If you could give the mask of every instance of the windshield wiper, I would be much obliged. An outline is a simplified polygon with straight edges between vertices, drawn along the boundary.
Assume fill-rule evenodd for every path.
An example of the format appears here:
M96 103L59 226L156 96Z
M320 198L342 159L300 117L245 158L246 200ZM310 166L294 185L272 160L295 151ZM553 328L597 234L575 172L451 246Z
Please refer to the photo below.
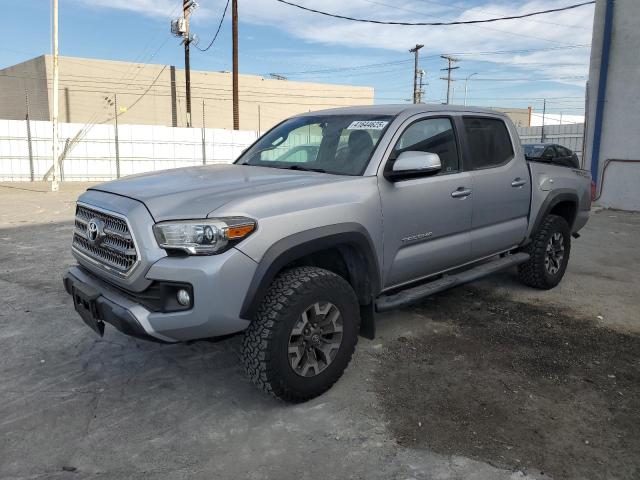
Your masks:
M291 170L308 171L316 172L321 173L325 173L327 172L323 169L317 168L312 168L306 167L299 165L294 165L287 167L287 168Z

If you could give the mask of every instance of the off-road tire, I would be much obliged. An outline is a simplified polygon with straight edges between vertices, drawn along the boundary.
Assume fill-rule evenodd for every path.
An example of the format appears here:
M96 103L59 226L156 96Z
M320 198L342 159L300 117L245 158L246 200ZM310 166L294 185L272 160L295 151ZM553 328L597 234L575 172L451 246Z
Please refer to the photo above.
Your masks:
M330 271L314 267L297 267L283 272L275 278L259 307L255 318L245 332L242 348L242 357L246 372L250 378L258 387L280 399L291 402L302 402L320 395L329 389L341 376L349 363L357 343L360 320L358 300L352 288L346 280ZM294 325L303 311L318 301L330 302L338 308L342 317L342 341L333 361L324 370L312 377L304 377L297 374L290 364L288 349L289 336Z
M571 245L571 238L569 226L564 218L556 215L547 215L543 220L531 242L524 251L530 254L530 258L527 262L523 263L518 266L518 271L520 279L524 284L534 288L547 290L553 288L559 284L563 277L569 260ZM551 238L556 233L561 233L564 245L564 254L558 271L554 274L548 272L545 266L545 259L547 246Z

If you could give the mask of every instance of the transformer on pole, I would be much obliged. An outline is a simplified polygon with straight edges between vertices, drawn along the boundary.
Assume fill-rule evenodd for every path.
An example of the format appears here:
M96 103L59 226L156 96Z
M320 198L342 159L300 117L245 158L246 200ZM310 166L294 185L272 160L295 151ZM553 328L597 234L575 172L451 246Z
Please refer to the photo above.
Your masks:
M191 108L191 96L190 73L190 44L194 41L194 37L190 34L190 18L191 12L197 8L198 4L193 0L183 0L183 17L171 21L171 32L174 36L183 38L182 43L184 45L185 63L185 77L186 99L186 127L192 127Z

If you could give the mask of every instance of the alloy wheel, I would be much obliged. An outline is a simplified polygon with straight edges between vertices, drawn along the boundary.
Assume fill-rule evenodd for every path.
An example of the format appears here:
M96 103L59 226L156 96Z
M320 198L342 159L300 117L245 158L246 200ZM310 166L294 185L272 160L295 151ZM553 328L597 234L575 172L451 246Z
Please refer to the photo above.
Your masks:
M343 324L340 310L333 304L329 302L316 302L304 310L294 325L289 336L288 349L289 363L295 373L304 377L313 377L325 370L334 360L340 348L342 341Z
M545 258L544 262L546 271L551 275L555 275L560 269L564 256L564 238L561 232L556 232L551 235L547 244Z

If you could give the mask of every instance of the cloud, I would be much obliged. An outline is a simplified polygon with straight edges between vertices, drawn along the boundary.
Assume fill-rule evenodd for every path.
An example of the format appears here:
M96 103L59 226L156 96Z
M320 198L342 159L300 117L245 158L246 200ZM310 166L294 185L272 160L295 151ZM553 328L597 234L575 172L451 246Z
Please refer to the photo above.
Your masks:
M391 51L404 52L417 43L426 45L421 53L426 56L440 53L543 49L567 45L590 44L593 18L593 6L529 18L477 25L455 26L389 26L346 21L307 12L269 0L255 0L250 3L240 3L240 20L244 23L275 27L306 43L348 48L373 48ZM308 0L297 0L302 4L345 15L364 18L403 21L469 20L521 14L566 6L566 0L531 0L517 5L475 0L448 4L443 1L411 0L398 1L386 0L324 0L320 2ZM488 55L465 55L463 59L490 62L524 72L535 72L538 77L561 78L563 83L574 85L584 84L584 80L567 78L585 75L588 69L589 48ZM224 0L207 3L210 9L222 8Z
M160 19L167 19L179 16L181 12L182 1L178 0L75 0L88 7L93 8L112 9L133 12L149 17ZM210 17L217 14L216 10L212 10L206 7L198 7L198 14L201 19L210 19Z
M423 56L445 53L543 49L566 45L589 44L591 40L593 5L566 11L524 19L504 21L487 24L460 26L390 26L351 22L310 13L270 0L239 1L239 15L241 23L277 28L300 41L299 45L292 42L290 49L308 49L308 44L336 47L378 49L405 53L409 48L417 43L424 44ZM523 3L475 0L465 0L448 3L444 0L324 0L298 0L301 4L335 13L364 18L401 21L421 21L464 20L512 15L566 6L567 0L530 0ZM464 55L462 59L490 62L504 69L535 75L542 78L553 77L569 85L584 85L584 79L568 78L585 75L588 69L589 48L567 50L535 51L525 53L498 53L491 55ZM164 19L179 13L179 0L76 0L93 7L122 9ZM209 25L213 18L218 18L227 0L201 0L201 4L193 18L195 25ZM333 66L331 55L322 59L326 67ZM361 64L363 59L358 59L354 64Z
M146 16L163 18L171 15L173 11L177 12L179 8L179 3L172 0L76 0L88 7L99 8L105 8L128 11L138 13Z

